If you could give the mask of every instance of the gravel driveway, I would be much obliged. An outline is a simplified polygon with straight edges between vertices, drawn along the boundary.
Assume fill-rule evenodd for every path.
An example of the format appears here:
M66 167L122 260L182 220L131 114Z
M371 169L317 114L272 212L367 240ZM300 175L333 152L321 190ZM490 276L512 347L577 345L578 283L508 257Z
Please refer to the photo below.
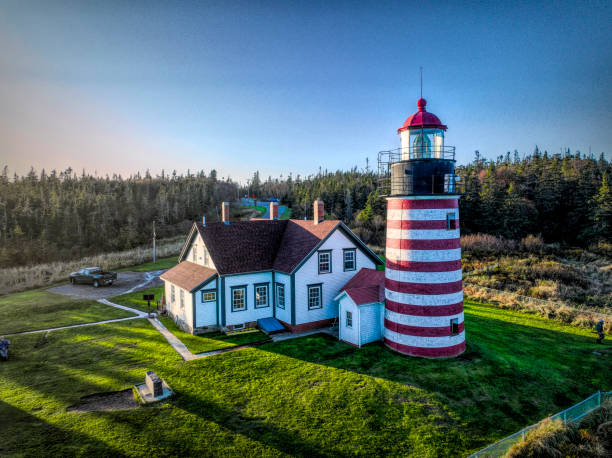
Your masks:
M166 270L158 270L160 271L142 272L132 272L128 271L122 272L118 272L117 280L110 286L102 286L96 289L91 285L85 285L81 284L75 285L68 284L55 287L48 289L49 292L69 296L94 300L108 298L141 289L146 289L152 287L163 285L163 283L158 276Z

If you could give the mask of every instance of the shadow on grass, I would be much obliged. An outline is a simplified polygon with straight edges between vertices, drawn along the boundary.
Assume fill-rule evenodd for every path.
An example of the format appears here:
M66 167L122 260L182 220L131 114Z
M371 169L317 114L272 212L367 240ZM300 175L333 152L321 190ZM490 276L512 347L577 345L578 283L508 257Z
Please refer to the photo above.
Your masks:
M87 435L65 430L0 400L0 418L4 419L0 432L0 455L5 456L21 455L34 456L46 455L51 456L65 455L66 451L63 447L66 443L78 444L78 450L73 450L77 454L85 456L123 456L118 450L99 440ZM31 431L29 435L24 435L22 431Z
M213 422L235 434L243 435L253 440L287 454L300 456L317 457L329 456L329 453L325 453L318 444L301 439L295 434L285 429L275 426L262 417L249 416L238 409L227 409L220 405L186 393L181 393L175 402L176 406L205 420Z
M479 436L490 437L479 444L484 444L523 427L570 406L596 391L612 389L612 363L610 343L602 347L586 336L539 328L490 318L466 314L467 351L458 357L447 359L426 359L401 355L388 349L380 342L369 344L359 349L339 341L325 333L261 346L258 350L279 354L296 359L381 378L394 382L418 387L436 395L437 399L459 415L467 429L472 429L475 439Z

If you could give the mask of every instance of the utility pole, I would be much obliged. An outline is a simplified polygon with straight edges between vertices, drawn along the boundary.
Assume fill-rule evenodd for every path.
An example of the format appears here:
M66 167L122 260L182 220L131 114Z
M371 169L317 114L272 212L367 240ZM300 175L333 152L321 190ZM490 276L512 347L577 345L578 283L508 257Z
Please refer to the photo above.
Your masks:
M153 262L155 265L156 261L156 237L155 224L155 220L153 220Z

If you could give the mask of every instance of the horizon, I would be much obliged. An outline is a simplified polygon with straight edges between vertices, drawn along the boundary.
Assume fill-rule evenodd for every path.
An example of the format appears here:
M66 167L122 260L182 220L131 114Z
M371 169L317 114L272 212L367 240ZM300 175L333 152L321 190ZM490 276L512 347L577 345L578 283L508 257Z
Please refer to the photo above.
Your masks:
M399 147L397 129L415 109L419 93L419 67L423 66L423 94L430 110L449 126L446 143L456 146L458 165L473 161L475 149L491 161L516 149L523 157L538 147L554 155L563 149L611 158L612 49L591 44L612 42L612 7L609 2L511 5L470 3L426 5L344 3L331 5L275 2L265 6L239 2L201 4L186 2L175 8L163 3L145 4L49 2L6 2L0 8L0 166L22 176L31 169L86 171L95 176L172 172L217 170L218 176L244 183L257 169L263 179L316 174L319 168L330 171L366 168L366 156L374 169L378 151Z

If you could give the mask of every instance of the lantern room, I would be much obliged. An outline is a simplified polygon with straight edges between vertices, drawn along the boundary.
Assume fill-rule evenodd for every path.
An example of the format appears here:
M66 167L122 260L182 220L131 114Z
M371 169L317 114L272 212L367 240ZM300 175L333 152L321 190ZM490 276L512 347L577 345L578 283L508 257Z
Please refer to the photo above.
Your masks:
M414 196L419 195L462 194L457 186L459 179L455 174L455 147L445 145L445 133L447 126L441 123L440 118L426 110L427 101L421 97L417 103L418 111L407 118L402 127L397 130L401 141L401 147L394 150L379 152L378 158L379 178L379 183L382 194L390 196Z
M417 102L418 111L407 118L402 127L398 130L401 140L401 160L443 158L444 156L444 136L447 126L443 125L438 117L432 113L426 111L427 101L421 97Z

